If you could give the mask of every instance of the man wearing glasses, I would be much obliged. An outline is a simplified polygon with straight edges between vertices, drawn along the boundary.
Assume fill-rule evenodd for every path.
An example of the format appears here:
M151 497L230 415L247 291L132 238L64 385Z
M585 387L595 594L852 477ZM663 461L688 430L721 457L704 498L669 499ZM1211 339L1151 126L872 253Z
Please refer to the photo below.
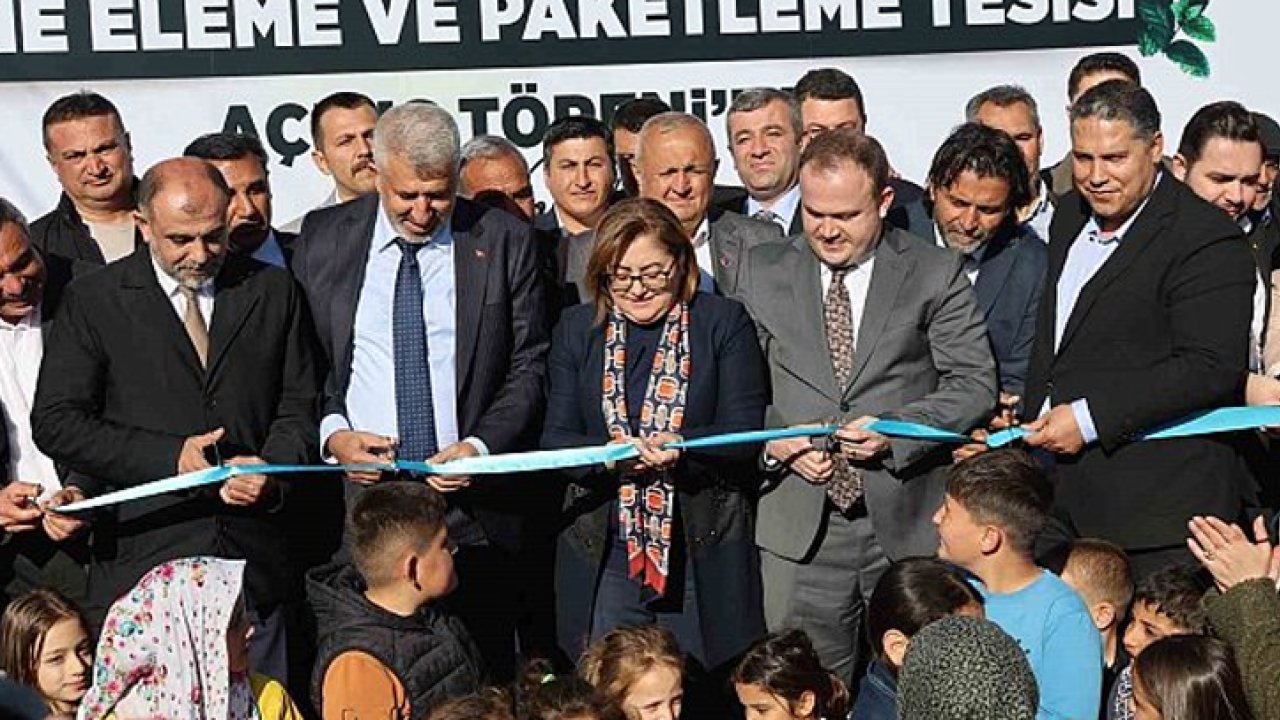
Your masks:
M774 223L751 219L710 207L718 162L710 131L700 119L686 113L670 112L657 115L647 121L641 130L635 165L641 196L660 201L675 214L694 247L701 274L699 291L733 296L738 291L737 278L741 259L752 246L783 239L781 231Z

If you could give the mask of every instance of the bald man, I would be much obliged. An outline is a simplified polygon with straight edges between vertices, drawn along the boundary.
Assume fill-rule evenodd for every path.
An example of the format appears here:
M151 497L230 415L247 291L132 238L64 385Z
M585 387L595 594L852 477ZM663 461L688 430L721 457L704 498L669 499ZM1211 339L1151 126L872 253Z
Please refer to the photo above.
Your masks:
M146 243L133 254L69 286L46 348L31 417L36 444L57 464L70 470L65 483L88 497L219 464L308 463L317 462L315 403L320 380L313 332L303 296L287 272L227 251L229 190L220 172L203 160L186 158L164 161L147 172L140 185L137 222ZM204 555L247 560L246 587L251 608L264 623L253 643L259 671L283 677L282 629L273 620L284 597L289 563L277 521L288 495L286 482L260 475L242 475L221 484L189 492L166 494L110 507L95 517L88 592L91 613L99 620L108 605L157 564L177 558Z
M673 211L694 246L702 277L698 290L732 296L737 293L738 270L745 253L754 246L783 239L782 232L775 223L749 218L714 207L711 202L718 162L712 137L706 125L693 115L677 112L668 112L651 117L641 129L635 162L635 169L641 196L660 201Z

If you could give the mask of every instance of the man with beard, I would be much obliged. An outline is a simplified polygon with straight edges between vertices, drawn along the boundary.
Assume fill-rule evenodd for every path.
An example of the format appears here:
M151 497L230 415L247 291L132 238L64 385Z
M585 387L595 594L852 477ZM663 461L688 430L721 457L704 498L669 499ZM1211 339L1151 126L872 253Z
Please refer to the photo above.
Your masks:
M57 207L31 224L31 241L42 254L66 259L76 275L131 254L140 242L134 222L134 196L135 184L131 143L117 108L106 98L95 93L80 91L60 98L50 105L42 118L42 133L48 160L63 190Z
M68 286L45 353L31 417L36 445L69 472L64 480L76 496L87 497L221 464L306 464L317 462L315 406L320 379L312 327L303 295L286 272L227 251L229 189L218 170L200 159L180 158L161 162L147 172L140 185L137 221L147 245L132 255ZM290 572L278 515L289 495L286 481L248 474L189 492L171 493L109 507L95 515L88 591L90 617L99 621L109 605L159 562L201 555L247 560L246 595L259 621L254 661L263 672L285 675L278 658L259 658L257 649L283 646L279 611Z
M272 196L267 167L267 155L259 139L253 135L214 133L200 137L184 149L184 156L203 159L211 163L220 172L231 191L228 222L229 226L229 252L250 257L273 266L287 268L296 234L273 230L272 224Z
M929 172L926 201L908 207L911 217L928 216L928 222L913 223L927 240L963 255L965 272L972 283L985 320L999 372L1002 405L1012 409L1022 393L1035 332L1035 317L1047 264L1047 248L1027 226L1017 221L1016 211L1030 195L1028 172L1016 145L1005 132L969 122L953 131L936 152Z

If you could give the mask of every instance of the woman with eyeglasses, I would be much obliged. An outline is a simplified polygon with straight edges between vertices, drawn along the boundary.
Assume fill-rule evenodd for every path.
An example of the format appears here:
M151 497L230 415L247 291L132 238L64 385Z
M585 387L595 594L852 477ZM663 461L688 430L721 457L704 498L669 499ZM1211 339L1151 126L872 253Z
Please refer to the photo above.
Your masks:
M568 481L556 562L558 632L563 649L575 658L589 642L619 627L656 624L668 629L686 652L707 670L726 663L764 633L752 497L759 446L744 445L684 451L669 446L673 441L761 428L767 401L766 372L753 323L740 303L697 291L699 274L694 250L676 218L661 202L629 198L612 207L599 222L587 273L592 301L564 311L555 331L549 358L550 390L542 443L546 449L630 442L639 451L636 459L565 472Z

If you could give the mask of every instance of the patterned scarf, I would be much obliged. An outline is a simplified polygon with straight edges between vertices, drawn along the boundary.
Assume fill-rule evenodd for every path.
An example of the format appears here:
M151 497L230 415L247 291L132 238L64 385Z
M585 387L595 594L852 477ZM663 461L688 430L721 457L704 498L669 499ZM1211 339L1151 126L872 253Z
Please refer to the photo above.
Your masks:
M78 720L99 720L113 714L117 719L164 718L171 720L254 720L260 717L247 676L230 675L227 638L228 626L241 593L244 562L198 557L167 562L149 571L130 592L115 602L108 613L98 645L92 677L93 685L79 706Z
M619 489L619 530L627 548L629 575L660 597L665 593L668 578L676 496L674 485L666 471L624 478ZM638 436L645 438L660 432L678 433L682 425L690 368L689 335L689 311L687 303L678 303L669 312L656 350L641 412ZM626 398L626 320L615 311L610 314L605 331L605 357L602 399L604 417L612 440L627 440L631 437Z

